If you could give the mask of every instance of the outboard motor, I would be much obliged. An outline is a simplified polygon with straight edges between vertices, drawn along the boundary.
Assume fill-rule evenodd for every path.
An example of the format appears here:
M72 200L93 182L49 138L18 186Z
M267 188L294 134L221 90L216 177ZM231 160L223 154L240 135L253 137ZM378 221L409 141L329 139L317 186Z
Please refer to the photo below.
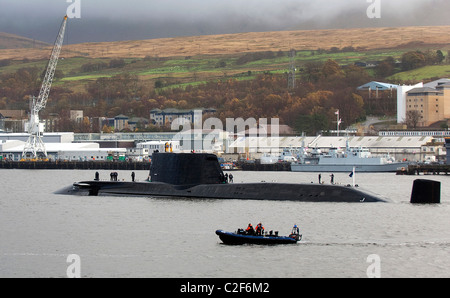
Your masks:
M436 181L421 179L414 180L410 203L440 203L440 198L441 182Z

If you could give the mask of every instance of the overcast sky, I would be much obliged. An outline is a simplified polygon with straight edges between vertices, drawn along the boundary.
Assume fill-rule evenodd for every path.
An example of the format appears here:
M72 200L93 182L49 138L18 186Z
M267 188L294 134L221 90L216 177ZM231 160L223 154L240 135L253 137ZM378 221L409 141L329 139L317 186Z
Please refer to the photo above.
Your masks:
M78 1L80 18L70 18L66 33L68 43L146 39L167 37L263 31L306 29L313 29L431 25L450 25L448 14L450 7L450 0L278 0L99 0L0 0L0 32L12 33L47 42L53 43L63 17L72 2ZM368 18L367 8L376 1L380 3L380 18Z

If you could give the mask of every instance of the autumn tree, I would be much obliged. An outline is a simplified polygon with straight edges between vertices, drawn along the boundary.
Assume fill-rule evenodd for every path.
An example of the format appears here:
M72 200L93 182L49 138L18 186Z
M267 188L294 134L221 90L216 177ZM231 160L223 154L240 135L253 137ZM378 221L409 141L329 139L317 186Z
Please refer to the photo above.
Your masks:
M321 71L322 75L324 78L337 77L342 77L343 75L342 69L341 68L337 62L331 59L328 59L323 66Z
M405 123L406 124L408 128L416 128L421 118L421 115L419 111L415 110L410 110L406 112L406 116Z
M321 132L329 129L330 122L326 115L315 113L311 115L300 115L297 119L295 123L294 129L299 133L305 133L308 135L316 135Z
M395 70L395 61L393 57L389 57L385 59L375 67L375 72L377 76L381 78L385 78L394 74Z
M323 63L321 62L309 62L305 64L303 68L303 73L304 79L308 82L315 83L320 80L321 76L321 71L323 67Z
M425 56L422 52L418 51L412 51L403 54L401 59L402 63L402 70L406 71L424 66L426 64L426 60Z
M283 105L283 100L281 96L273 94L268 94L270 95L265 96L262 101L261 103L261 107L263 111L263 115L260 115L266 118L271 117L277 116L280 110Z
M438 61L435 61L439 64L441 64L445 59L445 57L442 51L441 50L437 50L436 55L436 60Z

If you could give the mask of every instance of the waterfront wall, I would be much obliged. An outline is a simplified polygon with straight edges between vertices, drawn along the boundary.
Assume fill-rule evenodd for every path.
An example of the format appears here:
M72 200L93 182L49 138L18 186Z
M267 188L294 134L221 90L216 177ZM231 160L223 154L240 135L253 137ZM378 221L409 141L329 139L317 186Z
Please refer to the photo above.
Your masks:
M446 152L446 164L449 165L450 165L450 138L446 138L445 140Z
M150 162L122 162L100 161L0 161L0 169L72 169L101 170L99 169L108 170L150 170Z

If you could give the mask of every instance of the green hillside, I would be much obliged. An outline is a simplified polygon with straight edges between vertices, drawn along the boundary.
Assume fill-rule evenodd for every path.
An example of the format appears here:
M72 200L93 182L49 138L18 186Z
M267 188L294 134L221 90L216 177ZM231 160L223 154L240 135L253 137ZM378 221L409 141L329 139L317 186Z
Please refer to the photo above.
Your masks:
M427 66L412 70L398 73L389 77L387 79L406 81L411 80L415 81L419 81L428 80L436 78L450 78L450 65L437 65Z
M82 91L87 83L103 77L108 78L123 73L128 73L136 75L142 80L151 85L158 84L163 87L193 85L208 81L226 78L234 78L239 80L252 78L259 73L284 73L288 71L290 60L286 52L266 52L266 56L259 57L254 53L248 53L229 55L206 55L162 58L152 57L123 59L124 63L121 67L104 67L97 70L83 71L90 65L108 65L114 59L106 58L90 58L80 57L61 59L58 63L57 70L63 73L63 78L55 83L59 86L63 86L76 91ZM411 49L382 49L384 50L336 52L317 50L300 51L296 53L295 63L297 71L297 76L301 76L304 66L310 63L322 63L330 59L335 61L342 66L352 65L356 62L381 61L389 57L400 59L401 55ZM397 74L387 78L391 80L419 80L436 77L447 76L450 69L450 65L436 65ZM0 74L14 72L22 68L31 68L36 67L44 71L47 61L12 61L7 65L0 68ZM373 74L373 69L367 68L368 73Z
M350 46L342 48L312 49L296 51L294 62L296 78L295 88L288 90L288 75L292 60L288 51L273 51L239 52L223 54L203 54L180 56L160 56L151 52L145 57L116 57L70 56L62 50L48 103L43 116L50 114L66 115L69 109L83 110L86 117L113 117L119 114L124 114L130 117L147 117L151 109L214 107L217 111L216 116L221 119L232 118L279 118L281 123L293 127L298 131L313 134L336 127L332 122L336 109L340 110L343 123L347 126L364 119L368 115L393 116L396 112L396 99L390 94L380 94L379 99L357 92L357 87L373 80L395 83L407 83L439 77L447 77L450 69L447 45L415 43L407 46L379 49L354 48ZM42 76L47 64L47 59L0 59L0 109L28 109L29 101L28 96L38 92ZM57 131L95 132L100 129L86 123L79 127L70 122L59 121ZM407 65L414 70L401 72L407 64L401 64L406 52L422 58L422 63ZM441 53L439 61L431 59L437 52ZM169 128L151 127L146 129L165 129Z

